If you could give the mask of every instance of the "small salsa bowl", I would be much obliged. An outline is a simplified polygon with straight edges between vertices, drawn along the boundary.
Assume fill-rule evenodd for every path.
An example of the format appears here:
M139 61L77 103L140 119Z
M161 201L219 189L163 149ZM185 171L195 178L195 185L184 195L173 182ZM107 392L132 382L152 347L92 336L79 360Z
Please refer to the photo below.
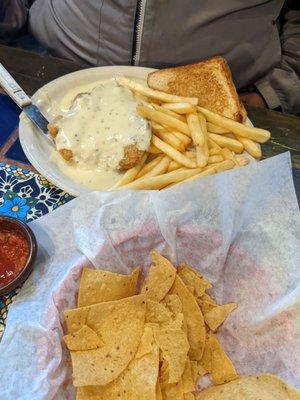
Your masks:
M31 229L23 222L14 218L2 216L0 216L0 296L7 294L21 285L29 276L32 271L36 257L37 251L37 244L35 236Z

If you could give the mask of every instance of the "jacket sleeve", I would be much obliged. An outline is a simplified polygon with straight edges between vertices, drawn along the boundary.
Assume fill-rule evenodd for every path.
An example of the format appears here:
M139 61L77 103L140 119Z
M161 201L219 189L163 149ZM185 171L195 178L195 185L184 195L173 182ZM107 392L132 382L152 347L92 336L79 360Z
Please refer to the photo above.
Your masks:
M8 39L13 37L17 35L22 29L25 26L27 19L30 2L30 0L0 0L0 39Z
M285 18L286 21L282 28L281 40L282 54L279 64L277 65L263 77L254 84L264 98L269 108L273 109L280 106L284 112L296 114L300 113L300 9L297 10L291 10L286 13Z

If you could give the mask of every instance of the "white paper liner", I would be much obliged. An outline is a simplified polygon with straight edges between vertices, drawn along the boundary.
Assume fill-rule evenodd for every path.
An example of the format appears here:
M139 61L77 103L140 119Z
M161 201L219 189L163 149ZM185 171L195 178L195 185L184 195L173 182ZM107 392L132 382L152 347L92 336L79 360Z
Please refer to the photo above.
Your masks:
M300 262L299 239L300 232L299 211L293 185L289 153L285 153L259 163L174 187L168 190L131 192L123 191L90 193L74 200L48 215L31 224L39 242L39 252L34 271L11 306L4 335L0 345L0 398L6 400L75 399L75 390L72 385L70 357L62 341L65 328L63 310L75 307L81 270L84 265L93 264L97 267L127 274L133 268L140 265L144 274L149 266L149 251L155 247L175 263L185 261L202 272L215 285L211 293L220 303L237 302L239 306L219 331L220 340L241 374L274 373L300 388Z

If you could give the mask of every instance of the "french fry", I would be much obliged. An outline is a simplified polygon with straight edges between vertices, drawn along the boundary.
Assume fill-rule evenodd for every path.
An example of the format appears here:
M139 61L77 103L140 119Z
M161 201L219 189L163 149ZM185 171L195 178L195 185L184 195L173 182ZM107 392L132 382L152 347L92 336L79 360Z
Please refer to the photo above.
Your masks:
M237 140L236 136L234 134L230 133L224 133L223 136L226 137L230 138L235 139Z
M224 160L224 161L217 163L209 165L211 166L206 167L207 169L211 167L213 167L216 171L216 173L221 172L234 168L235 164L233 160Z
M209 130L208 131L208 135L210 133L214 133L219 135L223 135L229 137L230 137L229 135L231 135L229 132L225 132L219 133L221 132L216 133ZM232 137L233 137L232 135L231 138Z
M232 161L234 157L234 153L227 148L225 147L223 148L222 148L220 152L222 155L224 159L232 159Z
M222 156L223 155L212 155L214 156L210 156L208 159L208 164L212 164L222 162L224 160Z
M213 140L209 137L209 134L208 137L208 148L210 149L214 148L212 149L216 149L220 151L222 149L221 146L220 146Z
M243 138L238 136L236 136L237 140L239 140L243 145L245 149L252 157L260 159L262 155L261 147L260 144L255 142L252 140L247 138Z
M229 133L228 129L220 127L216 125L209 122L207 122L207 130L212 133L222 134Z
M230 160L234 161L237 166L238 164L235 157L234 153L230 150L227 148L225 147L221 149L221 153L225 161L226 160Z
M152 132L156 134L157 131L161 131L165 132L166 131L171 133L174 135L184 143L185 147L186 147L190 144L192 140L190 136L187 136L187 135L173 129L172 128L165 125L161 125L157 123L153 122L151 124L152 128Z
M186 148L191 142L193 140L188 136L180 132L174 131L170 132L173 133L178 139L182 141Z
M206 119L210 122L223 128L227 128L229 132L232 132L237 135L243 137L248 138L260 143L265 143L271 136L269 131L259 128L249 127L240 123L212 112L202 107L198 107L198 110L205 115Z
M245 166L249 164L250 162L249 158L245 157L247 156L241 155L234 156L238 166Z
M235 139L230 138L216 134L210 133L207 136L220 146L222 147L226 147L236 153L240 153L242 152L244 147L243 147L242 143Z
M203 146L201 147L196 148L196 154L197 166L200 167L204 167L206 166L208 162L208 158L206 154L205 153L204 147Z
M156 147L152 144L151 143L148 151L150 154L161 154L162 152Z
M168 172L169 172L173 171L182 167L182 165L173 160L172 160L169 165L168 168Z
M221 150L220 150L216 148L210 148L209 151L209 156L218 155L221 153Z
M234 167L234 163L232 162L223 161L222 163L215 164L213 167L212 165L205 168L205 170L204 170L198 174L184 180L184 182L187 182L192 181L198 178L208 176L213 175L219 172L225 171L226 170L231 169Z
M197 166L199 167L203 167L207 165L208 154L207 153L204 148L205 144L205 137L199 121L197 113L189 113L191 114L187 114L187 122L191 132L194 145L195 145L196 151Z
M191 104L195 107L198 103L198 99L191 97L185 97L173 95L151 89L131 80L124 77L117 77L116 80L119 85L127 87L133 91L141 94L149 98L154 98L166 103L178 103L183 102Z
M186 122L186 119L184 115L180 115L168 109L156 104L151 104L153 107L155 109L173 117L184 122Z
M162 134L159 136L160 135L156 135L161 138L160 139L169 144L177 150L181 152L184 152L186 147L183 142L178 139L174 134L170 132L167 132Z
M177 183L172 183L163 187L165 188L163 189L167 189L173 186L177 185Z
M187 151L185 153L186 156L193 160L196 160L196 152L191 150Z
M161 134L159 133L170 133L178 138L183 144L185 148L191 143L191 138L184 134L180 132L175 131L171 129L167 129L167 127L166 127L154 122L152 122L151 124L152 130L152 132L158 136Z
M144 175L141 179L145 177L149 177L158 175L162 174L166 172L171 161L169 157L167 156L163 156L165 157L162 157L158 164L151 169L151 170L144 174Z
M146 104L148 105L149 103L148 98L139 93L135 92L135 97L138 101L139 102L146 105ZM154 100L153 100L151 101L156 101Z
M167 155L173 160L176 161L181 164L188 168L196 168L196 163L188 158L188 157L178 151L168 144L164 142L156 136L154 134L152 137L152 144L157 148Z
M206 169L198 174L188 178L181 183L184 183L189 182L199 178L216 174L216 169L214 167L210 167Z
M181 168L161 175L150 177L143 177L126 185L121 188L132 189L156 190L164 188L164 187L176 182L180 182L188 178L201 172L200 168L189 169L185 168Z
M127 170L119 181L113 186L112 186L111 190L114 189L118 188L131 182L134 180L143 167L148 155L147 153L144 153L140 161L133 167L132 168Z
M182 167L182 165L175 161L171 161L168 168L168 172L178 169ZM184 154L192 160L195 161L196 159L196 153L193 151L186 151Z
M153 131L156 135L158 137L166 143L170 144L173 147L177 150L181 152L182 152L185 150L185 146L183 142L180 140L173 134L172 133L162 129L154 129L153 127Z
M189 136L191 136L191 134L189 128L187 124L173 117L159 111L150 108L145 106L139 105L137 108L137 113L141 116L146 118L150 120L166 126L176 130Z
M196 113L189 113L191 114L187 114L187 121L195 147L204 145L204 135L202 131L198 117Z
M207 126L207 122L204 116L199 114L198 116L202 132L203 132L204 138L204 153L207 160L209 156L208 147L208 137Z
M160 155L158 156L143 166L143 167L140 171L135 177L136 179L141 177L145 174L150 171L160 162L163 157L163 156Z
M178 114L185 114L192 113L196 112L196 108L189 103L164 103L166 104L162 104L162 107L175 112Z
M172 130L170 127L168 130L168 127L161 125L155 122L152 122L151 124L152 132L155 134L163 132L164 133L168 132L171 133L184 143L185 147L187 147L191 142L191 138L188 136L180 132Z
M157 134L157 132L169 132L165 127L155 122L151 122L152 133Z

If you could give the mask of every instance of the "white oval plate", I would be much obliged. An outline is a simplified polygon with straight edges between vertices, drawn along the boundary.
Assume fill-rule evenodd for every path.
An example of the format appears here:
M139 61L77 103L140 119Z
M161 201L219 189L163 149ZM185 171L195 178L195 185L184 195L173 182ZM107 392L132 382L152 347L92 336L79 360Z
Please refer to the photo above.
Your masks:
M86 90L86 86L90 86L89 91L96 85L98 81L120 75L138 79L146 80L149 73L155 70L150 68L127 66L110 66L102 67L90 68L72 73L61 77L51 82L44 86L35 93L32 98L34 103L37 104L46 117L50 120L59 114L62 104L65 104L66 97L74 99L77 94ZM50 142L35 126L24 113L20 114L19 132L20 142L24 152L30 162L37 171L55 185L74 196L93 191L92 189L74 181L63 173L62 171L54 162L50 161L50 156L53 148ZM252 125L248 118L245 124ZM52 104L52 112L48 107ZM55 108L56 112L52 113Z
M154 70L149 68L126 66L110 66L106 67L101 67L91 68L75 72L61 77L49 83L37 91L33 96L33 102L38 105L42 111L49 120L54 116L49 110L49 103L56 104L58 111L66 96L71 94L73 98L81 92L83 87L96 85L98 81L120 75L124 75L128 77L140 79L147 79L148 74ZM34 125L23 112L20 116L19 131L20 142L26 156L35 169L42 175L55 185L74 196L93 191L84 185L75 182L64 174L57 165L49 160L53 148L49 141Z

